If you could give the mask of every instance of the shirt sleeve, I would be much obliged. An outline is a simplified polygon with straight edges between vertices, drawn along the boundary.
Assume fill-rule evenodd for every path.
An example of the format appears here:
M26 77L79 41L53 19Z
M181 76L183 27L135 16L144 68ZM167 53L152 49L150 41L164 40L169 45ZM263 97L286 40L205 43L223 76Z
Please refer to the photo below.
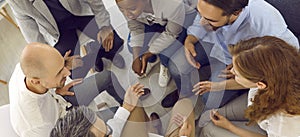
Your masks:
M126 122L130 114L130 112L124 108L123 107L119 107L116 113L115 114L113 119L108 120L107 124L111 127L113 132L112 131L112 136L115 137L120 137L125 124L126 124Z
M127 19L128 21L128 27L130 31L130 35L129 44L131 47L141 47L143 46L144 38L144 28L145 28L144 24L136 20L131 20Z
M287 27L287 25L284 19L278 10L271 6L271 5L264 1L254 1L256 2L252 2L252 4L250 8L252 15L250 15L252 19L252 23L253 23L256 30L259 31L260 36L271 35L282 39L296 48L299 49L299 43L297 39L294 35ZM261 10L257 10L260 9L266 9L264 10L265 14L261 14Z
M162 51L166 48L170 46L176 39L181 32L182 32L182 28L185 18L185 9L184 5L182 1L179 1L171 3L175 5L171 6L173 10L167 9L169 10L164 11L165 15L168 21L166 25L166 29L151 43L150 44L149 48L149 52L156 54L160 53Z
M20 28L21 31L27 43L36 42L44 43L51 44L47 42L46 41L41 33L40 33L37 22L32 18L30 16L26 15L23 8L19 7L17 3L14 1L11 0L7 1L11 8L13 12L17 23Z
M54 125L49 123L47 125L47 123L39 126L37 126L32 128L28 130L23 132L20 136L23 137L46 137L50 136L51 130L53 129Z
M201 17L199 13L197 13L197 15L194 20L193 24L189 27L188 26L187 33L188 35L192 35L196 37L198 39L204 39L202 38L206 35L207 31L203 28L204 27L200 25L200 21Z
M86 0L86 1L89 5L91 7L92 11L95 15L95 19L97 24L99 28L100 29L105 26L110 26L110 16L104 5L103 1L101 0Z

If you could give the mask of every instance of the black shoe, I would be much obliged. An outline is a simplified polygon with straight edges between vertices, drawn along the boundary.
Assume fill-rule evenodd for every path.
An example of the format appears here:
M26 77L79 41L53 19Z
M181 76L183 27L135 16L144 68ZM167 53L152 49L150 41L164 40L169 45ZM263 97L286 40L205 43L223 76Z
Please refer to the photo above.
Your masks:
M162 131L162 123L158 114L154 112L150 114L150 121L152 126L157 130L158 134L162 135L163 134Z
M109 59L112 61L113 65L114 65L119 68L121 69L125 67L125 61L123 57L119 54L115 54L114 58L113 59Z
M179 98L179 93L177 89L175 90L171 93L166 96L162 101L161 105L166 108L173 107L178 100Z
M96 60L95 67L95 71L99 72L103 71L104 68L102 58L100 58Z

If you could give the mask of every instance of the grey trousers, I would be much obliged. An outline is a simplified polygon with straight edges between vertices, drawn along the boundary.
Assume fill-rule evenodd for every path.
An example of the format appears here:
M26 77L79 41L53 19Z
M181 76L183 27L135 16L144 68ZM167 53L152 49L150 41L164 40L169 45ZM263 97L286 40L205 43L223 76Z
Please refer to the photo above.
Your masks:
M247 103L248 97L247 99L248 92L247 92L235 99L230 102L218 110L219 113L224 116L229 120L235 125L238 127L243 128L248 130L266 135L265 131L262 130L257 124L255 125L248 126L245 124L249 121L243 116L245 115L245 111L247 107ZM200 137L238 137L238 136L231 132L227 130L222 128L215 125L211 122L210 122L205 126L203 127L201 133L200 132Z

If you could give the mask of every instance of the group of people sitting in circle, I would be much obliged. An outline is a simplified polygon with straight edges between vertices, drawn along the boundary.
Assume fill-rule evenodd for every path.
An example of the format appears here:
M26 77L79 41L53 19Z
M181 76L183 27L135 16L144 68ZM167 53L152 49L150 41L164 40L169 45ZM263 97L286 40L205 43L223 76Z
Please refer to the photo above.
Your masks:
M274 1L254 0L115 0L117 6L124 16L130 32L126 42L122 39L110 24L110 16L105 8L102 0L84 0L80 1L66 0L28 0L7 0L12 9L25 40L29 43L23 50L19 62L16 66L9 83L9 93L12 127L19 136L39 137L43 136L60 137L157 137L163 136L170 137L186 136L191 137L231 137L235 136L248 137L268 136L273 137L300 137L300 75L298 75L300 64L299 43L297 29L291 27L276 8L271 5ZM167 122L166 128L162 128L161 117L157 113L147 114L143 106L142 98L153 92L138 82L128 86L125 91L118 80L121 76L105 69L102 57L112 60L112 64L120 69L127 69L124 59L119 53L123 48L124 43L128 44L128 54L132 54L132 62L130 67L137 78L142 79L149 76L151 69L160 62L158 85L165 88L172 78L175 82L177 89L163 99L161 105L165 107L171 107L170 116L162 122ZM121 106L98 111L87 107L102 91L107 91ZM78 30L95 40L87 44L88 54L83 57L80 56L80 44L78 36ZM289 10L296 9L300 2L292 1L286 1L290 6ZM92 67L98 72L90 76L85 76ZM203 108L199 110L199 101Z

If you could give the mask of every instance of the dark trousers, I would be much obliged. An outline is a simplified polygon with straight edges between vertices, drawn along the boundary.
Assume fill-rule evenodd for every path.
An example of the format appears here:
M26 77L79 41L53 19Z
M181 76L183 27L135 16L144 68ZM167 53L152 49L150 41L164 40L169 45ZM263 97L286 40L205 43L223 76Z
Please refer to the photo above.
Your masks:
M106 90L111 96L115 98L115 100L121 104L123 104L123 98L125 94L125 91L119 83L115 75L110 71L104 70L104 71L97 73L96 74L91 76L84 79L83 82L70 88L70 91L72 91L76 94L73 96L64 96L64 98L74 106L84 105L87 106L93 101L95 97L99 95L102 92Z
M70 55L70 56L75 55L80 55L80 44L77 33L77 29L81 31L89 37L95 40L91 46L93 46L89 48L93 49L91 53L83 58L84 65L80 68L73 70L71 78L81 78L85 77L88 72L94 65L97 60L101 60L102 56L108 59L113 59L114 56L118 51L123 44L123 40L119 37L117 33L114 31L114 42L113 47L109 52L105 52L105 51L101 44L98 43L97 39L97 35L99 31L99 29L94 18L94 16L75 16L74 18L70 19L72 23L71 26L59 26L58 24L59 28L60 36L58 41L54 47L64 56L64 55L68 50L72 51Z

